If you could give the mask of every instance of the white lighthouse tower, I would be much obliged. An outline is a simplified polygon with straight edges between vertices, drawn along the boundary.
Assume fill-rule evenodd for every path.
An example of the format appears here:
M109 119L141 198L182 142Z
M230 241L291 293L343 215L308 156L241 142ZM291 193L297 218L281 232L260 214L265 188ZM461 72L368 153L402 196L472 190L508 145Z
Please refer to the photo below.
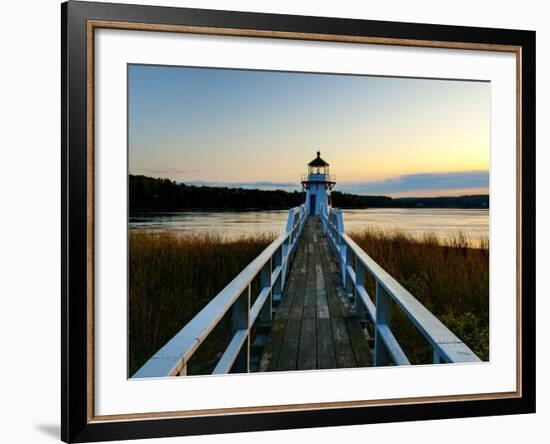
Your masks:
M306 193L306 199L305 204L309 215L319 215L322 207L326 210L331 204L330 193L336 182L334 177L329 175L329 164L320 157L320 152L317 150L317 157L308 164L308 174L302 176L302 186Z

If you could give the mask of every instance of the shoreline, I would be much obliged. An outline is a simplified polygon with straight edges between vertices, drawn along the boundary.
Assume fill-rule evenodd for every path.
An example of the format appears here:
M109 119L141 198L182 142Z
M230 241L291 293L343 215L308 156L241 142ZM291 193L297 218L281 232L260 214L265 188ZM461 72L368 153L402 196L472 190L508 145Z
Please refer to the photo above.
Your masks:
M186 208L174 210L141 210L128 213L128 217L130 218L148 215L169 215L187 213L236 213L259 212L287 212L292 207L286 208L265 208L251 207L249 208L210 208L206 209L202 208ZM398 206L392 207L388 206L380 207L338 207L343 210L356 210L400 210L404 211L417 210L421 211L424 210L480 210L489 211L490 207L473 207L455 206L451 207L437 206L430 206L408 207Z
M448 248L483 250L489 248L489 237L476 237L458 234L454 236L429 232L420 233L406 230L389 228L385 229L368 227L361 229L349 229L345 231L347 235L353 238L367 235L388 242L404 240L417 245L433 245ZM160 236L173 236L177 238L194 238L206 236L224 243L242 240L259 239L273 239L282 234L282 230L269 230L241 232L221 232L202 229L177 229L134 227L128 226L128 236L134 235L145 234Z

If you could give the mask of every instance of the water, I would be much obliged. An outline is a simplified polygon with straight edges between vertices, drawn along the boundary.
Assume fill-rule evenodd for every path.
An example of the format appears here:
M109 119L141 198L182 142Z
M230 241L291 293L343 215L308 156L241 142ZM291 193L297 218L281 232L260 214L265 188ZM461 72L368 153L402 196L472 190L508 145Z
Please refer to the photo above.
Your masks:
M368 228L388 230L398 229L419 237L427 233L434 233L442 238L453 237L461 233L476 243L481 239L489 239L489 210L485 209L363 209L361 210L343 210L345 228L348 233ZM178 233L214 233L233 238L249 234L281 234L285 228L288 211L249 211L245 212L187 212L152 214L145 214L129 218L129 230L141 230Z
M416 237L421 237L428 233L434 233L442 239L455 237L462 233L476 245L481 239L489 239L489 209L369 209L365 210L344 210L344 227L347 233L367 228L386 230L400 229Z
M179 233L214 233L229 237L238 237L253 234L279 234L284 231L289 211L255 211L229 212L190 212L142 214L134 217L130 217L129 226L130 230L139 229L151 231Z

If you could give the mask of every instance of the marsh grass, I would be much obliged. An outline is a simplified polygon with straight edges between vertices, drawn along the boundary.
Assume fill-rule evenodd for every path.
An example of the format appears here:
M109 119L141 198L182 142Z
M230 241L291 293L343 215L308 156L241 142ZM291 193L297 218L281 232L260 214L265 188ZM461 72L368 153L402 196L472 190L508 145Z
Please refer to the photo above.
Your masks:
M131 231L129 235L129 376L133 373L189 321L274 239L274 235L251 235L236 239L210 234L178 234ZM489 356L489 266L488 241L474 244L463 235L443 239L431 234L418 238L401 231L380 231L367 230L354 232L349 235L376 261L442 321L482 359L487 360ZM188 367L188 374L209 374L231 338L230 311L191 358ZM398 309L392 309L392 328L412 363L430 363L432 358L431 350L425 340ZM374 281L367 279L369 295L374 295ZM254 280L252 295L253 299L259 292L259 284Z
M129 238L129 376L136 372L148 359L188 322L252 260L274 239L273 235L252 235L234 239L212 234L177 234L130 231ZM230 312L227 314L193 356L188 366L188 374L205 374L212 370L217 359L231 338Z
M474 351L483 360L489 360L489 251L487 238L475 243L461 234L454 237L441 238L433 234L417 237L399 230L366 230L349 233L354 241ZM412 363L429 363L432 359L432 352L426 341L407 318L395 306L392 310L391 323L394 333ZM374 283L371 278L367 283L370 296L374 294Z

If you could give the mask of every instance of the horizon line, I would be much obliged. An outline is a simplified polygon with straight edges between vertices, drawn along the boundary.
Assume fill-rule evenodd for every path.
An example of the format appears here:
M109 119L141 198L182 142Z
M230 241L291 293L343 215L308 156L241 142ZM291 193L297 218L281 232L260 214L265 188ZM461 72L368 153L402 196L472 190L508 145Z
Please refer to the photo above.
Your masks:
M302 193L303 191L298 182L274 182L270 181L252 182L220 182L214 181L192 180L187 181L183 180L174 180L164 177L154 177L143 174L135 174L129 173L129 176L140 176L158 180L168 180L179 185L212 188L221 188L238 189L254 191L277 191L289 193ZM432 192L437 190L416 190L417 194L402 194L408 192L390 193L386 194L382 193L359 193L350 191L334 189L334 192L356 196L369 197L384 197L392 199L424 199L447 198L453 198L477 196L484 197L490 197L489 190L483 191L478 187L466 187L462 188L456 188L456 191L465 191L458 194L445 194L448 189L443 191L443 194L432 194L434 195L422 194ZM357 184L357 182L349 182L349 184ZM471 192L466 191L471 189Z

